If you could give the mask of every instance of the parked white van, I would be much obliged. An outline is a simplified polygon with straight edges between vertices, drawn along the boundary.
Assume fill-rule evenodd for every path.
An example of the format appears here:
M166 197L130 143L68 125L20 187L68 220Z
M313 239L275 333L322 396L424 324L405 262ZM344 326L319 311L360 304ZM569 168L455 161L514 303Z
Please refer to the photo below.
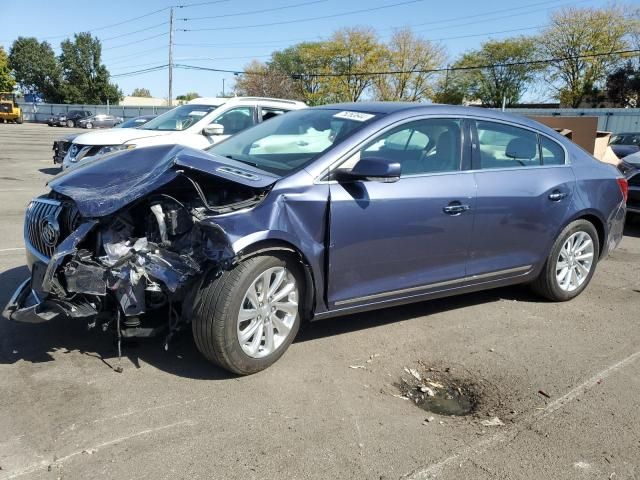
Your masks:
M290 111L307 108L303 102L288 100L257 97L233 97L231 98L198 98L162 114L137 128L122 128L91 132L79 135L74 139L63 160L63 169L93 160L101 155L117 151L140 147L167 144L180 144L194 148L203 149L249 127L273 117Z

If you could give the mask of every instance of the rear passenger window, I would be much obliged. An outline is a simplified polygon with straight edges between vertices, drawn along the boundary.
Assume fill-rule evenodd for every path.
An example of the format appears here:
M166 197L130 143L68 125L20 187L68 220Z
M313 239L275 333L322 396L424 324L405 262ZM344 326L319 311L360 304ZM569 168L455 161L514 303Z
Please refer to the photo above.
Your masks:
M456 171L460 169L462 139L461 134L461 121L456 119L425 119L406 123L379 136L371 142L360 151L360 157L368 156L379 157L399 162L401 166L401 176L416 175L430 173Z
M563 148L555 142L543 136L540 136L541 144L542 157L542 161L544 165L561 165L565 164L565 156Z
M538 148L537 133L508 125L490 122L476 121L479 142L480 156L480 167L484 169L499 168L524 167L540 165L541 163Z

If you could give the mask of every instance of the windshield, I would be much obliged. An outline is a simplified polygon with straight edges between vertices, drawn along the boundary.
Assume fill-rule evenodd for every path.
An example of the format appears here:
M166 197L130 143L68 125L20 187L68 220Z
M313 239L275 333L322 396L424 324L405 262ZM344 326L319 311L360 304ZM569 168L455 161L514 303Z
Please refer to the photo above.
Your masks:
M375 119L378 115L368 113L337 110L333 109L302 109L278 116L247 130L241 132L220 143L208 148L208 152L249 164L268 172L283 176L303 166L322 153L351 135L362 127Z
M177 107L151 120L140 127L141 129L150 130L175 131L182 131L192 126L217 107L210 105L205 105L189 104Z
M637 134L620 134L611 136L610 145L640 145L640 134L636 135Z
M121 123L115 127L113 128L136 128L148 122L150 120L146 118L142 118L138 117L139 118L134 118Z

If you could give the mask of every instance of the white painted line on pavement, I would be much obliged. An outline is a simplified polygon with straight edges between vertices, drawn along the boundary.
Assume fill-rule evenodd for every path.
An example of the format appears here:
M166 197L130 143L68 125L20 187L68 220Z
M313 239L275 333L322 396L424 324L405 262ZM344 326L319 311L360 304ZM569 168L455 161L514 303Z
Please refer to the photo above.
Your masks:
M126 441L133 438L180 426L187 425L191 426L196 424L190 420L185 420L160 427L143 430L126 436L113 439L91 447L87 447L64 456L50 462L45 461L41 461L11 473L7 476L0 477L0 480L10 480L47 468L50 464L53 468L56 464L61 464L85 452L93 452L105 447Z
M483 453L494 446L518 435L518 433L540 418L545 418L587 392L608 376L640 358L640 350L618 362L597 373L559 398L546 405L546 407L528 416L524 420L510 428L506 428L494 435L483 439L461 449L456 453L440 461L419 469L402 477L408 480L425 480L437 478L444 468L454 463L467 459L472 456Z
M24 247L16 247L14 248L8 248L0 249L0 253L7 252L15 251L19 251L24 250Z

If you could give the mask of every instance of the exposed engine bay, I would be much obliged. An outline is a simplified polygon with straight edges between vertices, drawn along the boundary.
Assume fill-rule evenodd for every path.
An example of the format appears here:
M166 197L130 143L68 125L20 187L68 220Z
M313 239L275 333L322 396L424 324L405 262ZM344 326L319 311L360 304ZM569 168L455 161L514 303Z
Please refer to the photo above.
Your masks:
M268 188L253 188L222 178L195 171L179 171L179 175L165 185L110 215L92 219L81 218L73 200L53 191L45 198L35 199L27 211L25 239L36 238L32 243L39 253L50 258L49 262L35 261L32 268L31 291L22 295L35 295L37 303L30 308L21 308L9 313L15 319L25 321L46 321L58 315L87 319L89 327L98 326L104 330L115 329L119 337L147 337L166 332L165 349L175 331L189 321L198 285L208 273L220 271L233 265L234 253L224 232L213 223L201 224L202 220L254 206L264 198ZM44 244L39 238L65 227L69 233L53 248ZM60 204L55 219L44 211L40 204ZM16 306L27 304L26 298L12 300Z

